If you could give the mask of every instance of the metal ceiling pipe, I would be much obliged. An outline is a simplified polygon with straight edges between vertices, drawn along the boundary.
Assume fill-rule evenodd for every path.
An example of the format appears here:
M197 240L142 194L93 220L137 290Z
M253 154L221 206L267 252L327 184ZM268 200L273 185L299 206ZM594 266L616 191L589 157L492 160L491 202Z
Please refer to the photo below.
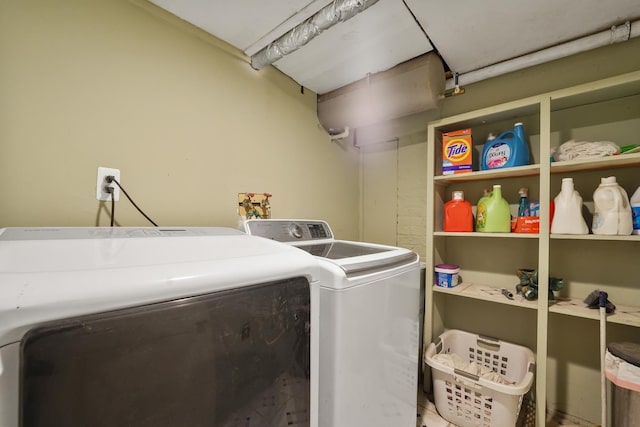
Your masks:
M340 22L344 22L378 2L378 0L334 0L332 3L326 6L302 23L298 25L258 52L251 57L251 66L257 70L271 64L285 56L299 49L322 32Z
M459 75L458 84L462 86L522 69L593 49L616 43L625 41L640 35L640 20L632 23L628 21L623 24L601 32L535 52ZM455 89L455 83L453 79L448 79L446 83L446 89Z

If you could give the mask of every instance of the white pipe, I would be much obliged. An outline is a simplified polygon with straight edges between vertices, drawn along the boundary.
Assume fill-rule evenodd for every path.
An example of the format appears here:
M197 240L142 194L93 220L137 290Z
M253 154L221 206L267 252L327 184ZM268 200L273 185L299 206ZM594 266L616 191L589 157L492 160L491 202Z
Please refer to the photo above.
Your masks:
M329 132L330 138L332 140L336 140L343 139L349 136L350 134L350 127L346 127L342 129L341 128L341 132L335 133Z
M614 26L610 29L588 36L502 62L463 74L458 75L459 85L462 86L515 71L600 47L619 42L626 41L632 38L640 36L640 20L632 23L628 21L620 26ZM446 89L451 89L455 88L454 79L448 79L446 83Z

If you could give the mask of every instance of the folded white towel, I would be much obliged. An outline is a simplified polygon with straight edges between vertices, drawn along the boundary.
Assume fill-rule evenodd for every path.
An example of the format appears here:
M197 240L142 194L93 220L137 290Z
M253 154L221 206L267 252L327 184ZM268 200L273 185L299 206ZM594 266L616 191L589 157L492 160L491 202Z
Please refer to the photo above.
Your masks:
M554 152L553 157L556 161L561 161L579 159L585 159L609 156L616 154L620 152L620 148L616 143L609 141L598 141L594 142L569 140L560 145Z

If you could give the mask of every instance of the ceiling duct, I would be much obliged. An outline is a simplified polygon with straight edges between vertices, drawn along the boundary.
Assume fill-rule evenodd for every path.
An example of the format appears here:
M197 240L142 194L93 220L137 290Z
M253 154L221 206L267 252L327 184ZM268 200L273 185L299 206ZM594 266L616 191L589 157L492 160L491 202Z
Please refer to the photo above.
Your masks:
M443 63L437 54L429 53L382 72L369 75L363 79L318 97L318 117L321 123L329 133L335 133L346 128L356 128L397 118L411 114L437 108L445 89L445 73Z
M323 31L331 27L340 22L344 22L378 2L378 0L335 0L302 23L298 25L258 52L251 57L251 65L254 69L258 70L277 61L284 56L293 52L305 45Z

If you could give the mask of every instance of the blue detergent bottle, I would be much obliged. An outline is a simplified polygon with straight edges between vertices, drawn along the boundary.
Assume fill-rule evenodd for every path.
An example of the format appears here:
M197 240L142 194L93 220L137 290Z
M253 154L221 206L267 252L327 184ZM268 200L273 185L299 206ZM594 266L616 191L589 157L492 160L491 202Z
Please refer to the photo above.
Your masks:
M504 132L494 139L489 141L485 145L483 151L481 165L481 170L487 170L504 168L525 165L529 164L529 149L524 134L522 123L515 123L513 130Z

